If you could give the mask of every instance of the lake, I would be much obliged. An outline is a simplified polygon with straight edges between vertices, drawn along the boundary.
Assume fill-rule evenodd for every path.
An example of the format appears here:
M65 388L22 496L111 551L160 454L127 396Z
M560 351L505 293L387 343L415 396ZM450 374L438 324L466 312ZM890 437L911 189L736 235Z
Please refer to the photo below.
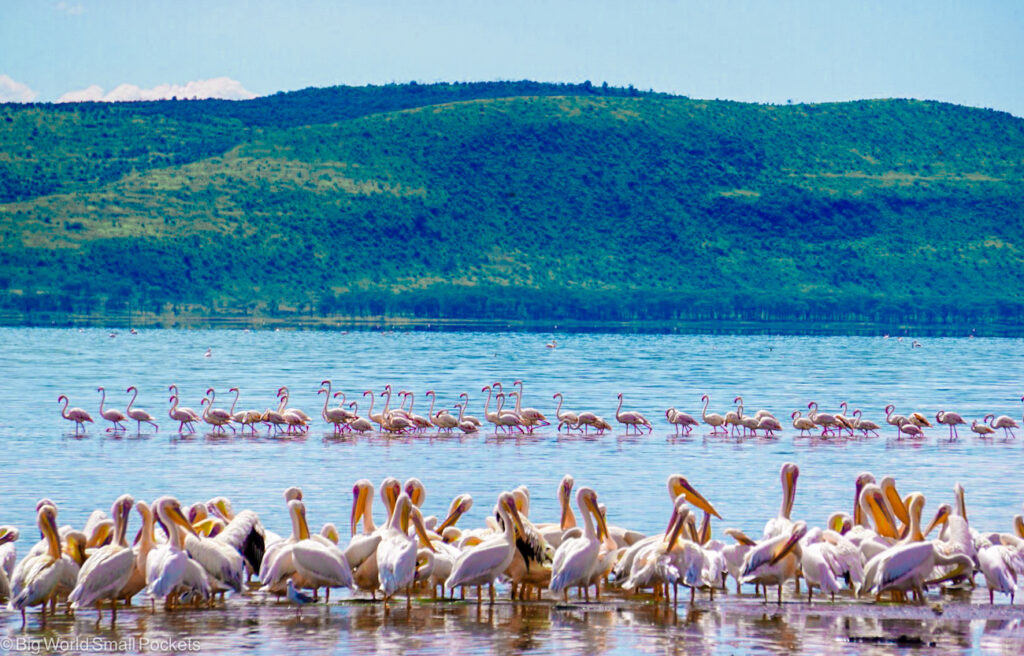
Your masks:
M683 473L716 507L725 519L713 525L716 538L729 526L757 535L780 504L779 467L788 460L801 467L793 516L821 526L832 511L851 511L856 474L894 475L901 492L920 491L927 496L926 516L941 502L951 502L954 482L965 486L971 525L981 531L1009 531L1024 499L1021 441L978 440L965 425L952 443L945 427L928 428L925 441L896 440L896 430L884 423L883 407L892 402L900 414L954 410L970 420L991 412L1020 419L1024 386L1024 340L1007 338L919 338L920 348L912 348L912 338L459 332L157 330L50 329L0 328L0 425L3 521L21 529L20 554L32 543L35 501L46 495L59 505L59 522L81 526L93 508L104 509L122 492L149 500L171 493L186 504L219 495L258 512L267 528L286 534L291 529L281 492L290 485L302 486L312 527L331 520L346 532L352 485L358 478L419 477L426 486L425 514L442 514L455 494L471 493L476 503L459 525L480 525L500 492L525 483L531 490L531 518L547 522L557 518L556 486L565 473L596 490L611 522L648 533L663 530L672 506L664 483L670 473ZM304 609L300 620L290 607L238 599L227 608L165 616L129 613L118 628L131 636L203 634L206 648L274 653L302 634L328 653L355 653L406 648L447 653L455 643L488 653L576 651L603 635L609 652L666 651L666 646L699 643L706 653L787 650L796 632L799 649L829 645L856 632L841 615L811 615L801 605L781 611L734 597L703 601L696 618L681 604L678 613L642 606L557 609L548 605L501 605L478 619L475 608L426 603L384 619L376 606L358 603ZM553 393L563 392L567 408L600 413L616 426L603 436L558 433L550 427L524 437L495 436L490 428L474 436L335 436L318 417L323 397L316 393L323 378L363 406L363 390L413 390L418 414L427 414L425 390L436 389L440 407L451 407L463 391L471 395L470 413L483 417L484 385L523 380L524 403L554 417ZM217 406L230 406L229 387L241 388L239 409L274 407L277 388L289 386L292 405L316 418L307 436L293 439L177 435L167 414L168 384L179 385L183 404L197 409L206 387L217 388ZM712 437L703 425L689 437L677 437L662 413L670 405L699 417L702 393L711 395L710 412L725 413L736 395L744 396L746 412L771 409L787 428L775 440ZM884 427L879 438L840 440L800 439L788 423L791 410L806 410L809 400L834 413L844 400ZM941 643L969 650L994 643L1013 652L1013 631L998 622L1020 622L1021 614L1003 604L996 617L966 613L957 629L940 622ZM107 404L124 410L129 384L140 388L137 404L158 418L159 431L130 422L126 435L112 437L98 413L98 385L107 388ZM643 412L655 426L651 435L627 435L614 421L616 394L624 393L624 409ZM61 418L57 396L63 393L97 420L85 437L75 437L73 424ZM76 635L93 621L80 618L58 629L52 635ZM5 612L10 637L19 635L20 618ZM855 621L905 621L901 617L864 619L857 603ZM836 653L860 650L864 643L844 642Z

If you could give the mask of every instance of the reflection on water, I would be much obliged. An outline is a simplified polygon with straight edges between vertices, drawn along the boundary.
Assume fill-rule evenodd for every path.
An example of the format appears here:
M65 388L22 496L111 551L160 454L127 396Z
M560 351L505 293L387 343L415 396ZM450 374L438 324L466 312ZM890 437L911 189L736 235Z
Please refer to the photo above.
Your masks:
M83 525L90 512L126 492L146 501L171 493L187 504L224 494L239 508L254 509L268 529L286 534L291 528L280 492L290 485L302 485L311 523L346 526L354 480L419 477L427 487L425 514L443 514L454 495L467 492L477 501L460 524L481 525L499 492L524 483L531 489L531 517L543 522L558 518L555 488L565 472L598 492L612 523L649 533L663 529L672 505L663 485L668 475L683 472L726 518L712 526L717 538L729 526L757 535L779 508L779 465L794 460L801 468L793 515L820 527L832 511L851 511L854 477L864 470L895 477L902 493L918 490L928 497L926 512L951 499L955 480L966 488L972 526L983 532L1010 530L1021 500L1019 477L1022 441L978 440L965 428L958 442L947 442L945 428L929 429L926 442L897 441L887 425L879 437L851 442L797 437L791 428L775 439L711 438L703 428L679 437L662 415L669 405L699 417L701 394L711 394L710 412L725 412L736 394L743 394L749 411L767 407L783 420L813 399L834 412L843 399L882 425L882 407L893 402L899 412L954 410L971 420L990 412L1019 417L1024 339L922 339L922 348L879 338L586 334L557 336L559 349L544 348L550 336L525 333L334 333L144 330L110 339L104 330L0 329L0 495L0 523L18 525L26 543L35 532L34 503L44 496L57 501L61 524ZM204 648L279 653L302 639L322 652L410 651L447 654L456 649L486 652L725 653L758 652L904 653L887 639L903 634L947 647L1019 654L1019 615L934 615L915 609L849 616L826 605L776 608L727 599L674 610L636 603L602 606L500 605L493 609L426 603L385 617L376 605L355 603L304 609L301 619L288 607L237 600L224 609L169 614L126 613L113 636L202 637ZM272 406L279 386L290 386L291 404L317 416L324 400L315 393L325 377L360 402L365 389L437 390L439 407L453 405L461 391L471 395L470 413L483 416L482 385L520 378L526 383L524 403L554 417L553 393L563 391L567 408L614 417L617 393L624 392L626 408L644 412L656 428L650 436L627 436L618 428L604 435L566 435L548 427L531 436L335 436L320 423L304 436L177 435L167 415L167 384L179 384L184 404L197 408L204 389L241 387L240 409ZM124 409L129 384L140 387L138 404L156 416L162 429L112 436L101 422L80 437L59 414L59 393L98 417L98 385L108 388L108 404ZM108 635L87 612L71 622L59 616L44 633L30 620L28 635ZM19 623L6 612L2 619L15 635ZM883 642L849 642L850 636ZM429 409L420 395L415 409Z
M947 619L926 608L882 607L846 603L824 604L819 608L791 602L780 608L744 598L724 598L690 606L618 601L591 605L500 602L496 605L418 600L410 609L399 603L387 614L380 604L352 601L303 607L300 613L291 605L232 598L221 608L150 613L146 608L122 611L115 629L107 621L97 625L94 612L79 612L75 619L59 615L42 630L34 621L22 632L15 617L8 617L4 634L9 640L65 640L94 645L101 641L127 653L166 651L166 647L205 653L234 653L281 654L301 645L303 652L366 654L376 653L607 654L835 653L902 654L907 647L936 648L947 653L981 647L986 653L1018 653L1023 644L1020 614L983 606L954 606L964 612ZM1003 615L983 620L984 613Z

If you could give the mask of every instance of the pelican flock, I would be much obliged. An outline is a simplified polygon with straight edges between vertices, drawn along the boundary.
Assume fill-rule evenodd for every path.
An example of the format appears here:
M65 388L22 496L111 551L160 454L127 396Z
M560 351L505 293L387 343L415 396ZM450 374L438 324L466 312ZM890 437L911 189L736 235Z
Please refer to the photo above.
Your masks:
M798 602L805 603L846 601L923 603L944 588L983 585L991 603L999 593L1013 602L1024 563L1024 515L1008 518L1005 531L979 531L969 523L965 488L955 483L949 503L940 503L925 525L926 498L920 491L901 496L893 477L861 473L853 482L853 507L834 511L824 526L813 526L796 517L799 467L787 462L780 469L781 503L777 516L769 518L759 539L725 524L724 515L682 474L669 476L663 508L666 530L649 535L610 523L597 491L583 484L572 494L575 480L567 474L554 489L559 511L556 517L530 517L530 491L524 485L499 493L482 526L458 525L474 502L468 493L456 495L443 517L425 516L426 487L417 479L387 478L378 486L385 511L380 526L373 519L374 484L363 478L353 485L346 541L330 521L318 533L311 530L301 488L285 489L281 514L289 517L293 532L286 537L271 533L252 510L235 511L223 496L187 506L165 494L148 505L125 493L113 502L109 515L95 510L83 530L57 526L58 507L46 498L37 503L37 524L42 537L10 571L0 567L0 592L26 622L26 610L38 606L41 624L54 612L109 608L114 623L118 606L141 596L147 612L224 604L226 595L259 602L330 603L331 589L348 588L350 597L380 598L387 613L396 597L446 600L474 589L476 604L493 603L506 593L511 599L588 602L591 598L622 603L636 598L676 604L680 587L690 590L690 604L700 595L755 594L768 603ZM2 525L0 534L5 560L19 535L16 528ZM142 524L133 547L127 540L133 508ZM723 527L717 540L713 521Z
M524 384L516 379L507 393L500 381L484 387L483 421L466 413L470 400L469 393L460 393L458 402L435 409L438 399L435 389L425 391L431 405L426 416L414 413L415 392L386 386L378 393L373 390L361 391L361 398L370 397L366 416L358 416L358 401L347 402L345 391L334 392L331 380L323 380L316 394L324 397L319 416L335 436L375 432L386 435L473 434L485 432L489 423L495 435L527 436L553 424L541 410L523 406ZM201 413L180 405L179 388L171 384L168 417L178 423L177 432L182 435L196 433L195 424L205 423L212 434L226 434L228 429L255 437L259 426L265 428L268 437L295 437L307 435L315 419L298 407L291 406L288 387L279 387L276 396L276 406L235 411L242 394L237 386L228 390L235 393L230 409L216 407L216 389L208 388L200 403ZM699 418L673 406L662 412L677 436L689 436L701 423L710 428L709 436L775 438L787 427L767 408L747 413L742 395L733 398L733 406L723 414L708 411L711 401L710 394L703 394ZM896 439L920 440L927 437L926 429L941 425L947 427L949 442L961 438L957 426L966 425L978 438L989 439L1001 431L1004 439L1013 440L1021 423L1007 414L988 413L970 422L955 411L943 409L934 413L934 423L921 410L898 414L894 403L884 407L884 421L896 429ZM842 400L834 412L823 410L814 399L789 415L795 438L812 438L820 440L845 440L878 437L881 425L863 417L863 411ZM559 401L552 414L556 431L603 434L613 426L594 410L563 410L565 395L559 391L552 396ZM105 406L106 388L100 387L99 415L113 424L107 431L120 434L127 430L121 422L135 420L140 433L143 422L159 429L153 416L134 406L140 391L131 385L127 414ZM654 425L639 410L622 410L625 395L619 393L613 415L626 434L652 434ZM83 408L69 408L69 396L60 394L61 417L75 423L75 435L84 434L92 418ZM380 412L373 412L378 399L384 399ZM400 399L397 407L392 407L393 396ZM341 397L334 408L329 404Z

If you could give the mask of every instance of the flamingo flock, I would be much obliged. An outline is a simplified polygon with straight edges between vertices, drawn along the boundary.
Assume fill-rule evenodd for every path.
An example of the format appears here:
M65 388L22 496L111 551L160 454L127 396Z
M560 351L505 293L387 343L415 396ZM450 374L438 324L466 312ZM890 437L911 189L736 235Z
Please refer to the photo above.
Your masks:
M483 421L467 413L470 395L462 392L457 403L435 409L439 398L433 389L423 395L431 401L425 415L415 412L415 392L385 386L379 394L367 389L359 398L368 400L366 416L359 416L359 400L348 401L345 392L334 392L331 380L323 380L316 394L324 396L319 415L335 434L379 432L385 434L452 434L455 430L465 434L481 432L485 422L493 426L494 434L532 435L536 429L552 425L545 414L534 407L523 407L523 382L517 379L507 393L500 381L484 387ZM229 389L235 394L229 409L216 406L216 390L208 388L198 411L181 405L177 385L169 385L169 418L178 423L178 434L194 433L196 424L205 423L213 433L247 433L252 436L264 428L272 435L306 435L314 419L298 407L291 406L288 387L279 387L274 408L236 410L242 394L237 386ZM762 408L747 414L742 395L733 399L734 407L722 414L709 411L711 397L704 393L699 418L671 406L663 414L677 435L690 435L695 428L706 424L712 436L773 438L786 427L771 411ZM836 412L823 411L815 400L790 414L790 422L798 437L829 439L878 437L881 425L864 417L861 410L841 401ZM921 411L900 415L892 403L884 408L885 422L895 428L897 438L923 439L927 427L946 425L950 442L959 439L958 426L969 426L961 414L947 410L939 410L932 419ZM612 429L612 424L596 412L564 409L564 394L554 393L556 432L603 433ZM126 392L132 395L125 412L106 406L106 389L98 386L100 416L111 425L106 432L126 432L125 421L135 421L140 432L144 422L159 430L153 415L135 405L140 391L133 385ZM1010 415L990 413L969 423L970 430L980 438L990 438L1001 430L1005 439L1014 439L1020 423ZM624 395L619 392L613 418L628 434L652 434L654 427L644 414L636 410L623 410ZM85 424L95 422L84 408L71 407L67 395L58 396L62 418L75 423L75 434L85 433ZM375 413L376 399L383 399L383 406ZM393 396L400 399L397 407L392 407Z
M779 605L791 581L793 598L813 603L815 591L835 602L836 598L925 602L929 594L946 586L976 586L979 573L992 604L996 593L1005 594L1013 604L1019 575L1024 571L1024 514L1010 518L1007 531L977 531L968 520L965 488L955 483L949 503L940 503L924 525L925 496L919 492L901 495L893 477L861 473L853 482L854 506L832 512L824 526L814 527L794 517L799 467L787 462L780 469L782 493L779 514L768 518L758 539L736 528L726 528L714 539L714 526L724 515L681 473L667 477L666 530L649 535L611 522L613 516L628 517L633 508L607 509L594 488L576 485L568 474L554 488L557 517L531 517L531 491L523 485L499 493L483 525L458 525L475 502L470 494L458 494L436 515L425 515L426 488L419 479L384 478L377 490L385 511L382 525L374 523L374 485L364 478L353 483L346 539L330 520L317 532L312 531L302 490L295 486L283 491L283 509L290 521L291 533L285 536L268 531L255 511L235 511L227 498L219 497L185 506L171 495L148 503L125 493L113 501L109 511L95 510L81 529L58 525L58 507L46 498L35 506L40 538L18 562L13 550L21 532L13 526L0 526L0 595L25 623L27 609L39 606L41 623L63 603L66 611L96 609L98 622L106 605L115 623L117 610L141 595L149 611L221 604L227 594L260 601L284 598L300 605L330 601L331 589L348 588L350 595L382 600L386 613L403 596L407 607L416 596L443 600L475 590L476 603L494 603L500 593L519 601L554 600L583 602L608 598L621 601L637 598L677 604L679 586L689 590L692 604L697 594L728 594L730 578L739 596L747 585L768 604L770 587ZM140 516L141 529L129 531L133 511Z

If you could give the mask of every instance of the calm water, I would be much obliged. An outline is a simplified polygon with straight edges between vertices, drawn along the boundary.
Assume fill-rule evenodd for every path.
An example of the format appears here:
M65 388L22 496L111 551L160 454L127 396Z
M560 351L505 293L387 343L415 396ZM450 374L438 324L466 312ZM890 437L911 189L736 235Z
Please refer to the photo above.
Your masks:
M766 519L777 513L780 497L778 467L789 459L801 466L794 516L821 525L830 512L851 509L854 477L863 471L895 476L902 493L919 490L928 496L927 513L951 498L954 481L965 486L972 525L981 530L1008 530L1024 499L1020 470L1024 440L981 442L965 427L958 442L948 443L945 428L932 429L925 443L897 442L890 426L876 439L834 443L799 439L788 429L776 440L725 440L696 431L691 438L676 438L662 413L670 405L698 416L703 392L712 395L711 411L726 412L734 395L743 394L748 412L767 407L783 420L812 400L833 411L843 399L883 426L883 406L894 402L898 412L954 410L970 420L991 412L1020 418L1024 379L1024 339L921 338L922 348L884 338L557 334L558 349L544 348L551 335L508 333L143 331L109 337L107 330L0 329L0 448L2 522L18 525L24 536L34 535L34 504L45 495L58 502L61 523L82 524L90 511L125 492L150 500L169 492L186 503L226 494L238 508L256 509L268 528L287 534L290 526L280 491L293 484L303 487L311 523L347 524L354 480L417 476L427 485L426 513L442 514L453 495L469 491L477 502L464 524L480 523L500 491L524 483L532 489L532 518L556 518L555 487L565 472L598 491L612 522L649 532L663 529L671 506L664 483L669 473L682 472L714 503L725 519L714 530L736 527L759 535ZM188 616L128 618L119 630L137 636L158 626L179 636L191 631L208 635L207 647L238 645L271 654L296 636L311 633L326 652L416 649L443 652L461 643L477 652L566 651L597 639L608 642L603 651L687 649L728 652L793 647L827 646L839 653L860 647L836 640L845 630L838 619L768 614L764 621L726 602L707 604L699 619L673 613L667 619L647 608L592 611L502 606L488 620L456 606L424 607L384 620L374 605L306 609L300 621L288 607L246 605ZM473 415L483 415L482 385L524 380L525 403L554 417L553 392L562 391L571 410L593 410L613 420L617 393L625 393L625 408L644 412L656 426L652 435L637 438L618 430L600 437L559 436L551 428L521 439L491 436L426 438L334 437L319 421L304 439L179 437L167 415L167 384L178 383L185 404L196 408L208 385L220 391L217 406L230 406L229 386L242 388L240 409L273 407L278 386L289 385L293 405L317 416L323 400L315 392L326 377L353 399L387 384L417 392L416 411L426 414L423 391L434 388L447 407L468 391ZM114 439L100 422L81 440L59 414L59 393L98 418L99 384L107 388L109 405L124 409L129 384L140 387L138 405L156 416L162 428ZM980 650L1003 634L976 619L943 634L961 636L950 645Z

